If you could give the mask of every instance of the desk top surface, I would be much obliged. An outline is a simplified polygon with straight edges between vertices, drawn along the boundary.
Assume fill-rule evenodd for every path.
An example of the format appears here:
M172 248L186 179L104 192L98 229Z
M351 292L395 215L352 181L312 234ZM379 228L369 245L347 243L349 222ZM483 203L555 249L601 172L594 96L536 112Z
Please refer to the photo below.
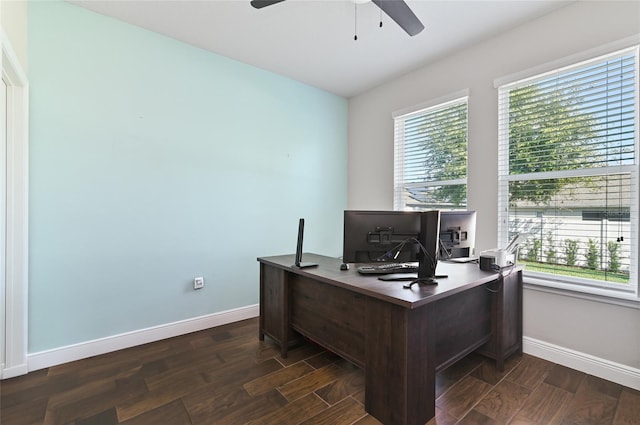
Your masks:
M357 272L357 264L350 264L349 270L340 270L341 259L308 253L304 253L302 261L318 263L318 267L299 269L292 267L295 255L283 255L257 258L261 263L270 265L302 276L306 276L310 278L400 305L406 308L413 309L468 289L494 281L499 277L499 273L480 270L476 263L451 263L440 261L437 266L436 274L449 276L437 280L439 284L433 285L414 284L410 290L402 287L407 282L399 281L379 281L378 276L364 275ZM516 267L513 272L520 271L521 267ZM511 273L508 269L504 274Z

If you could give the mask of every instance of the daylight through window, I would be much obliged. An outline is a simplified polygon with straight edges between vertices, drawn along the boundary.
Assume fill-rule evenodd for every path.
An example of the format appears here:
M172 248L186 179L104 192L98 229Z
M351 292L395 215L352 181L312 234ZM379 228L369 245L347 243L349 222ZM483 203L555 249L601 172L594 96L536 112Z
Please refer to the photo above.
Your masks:
M503 244L516 234L523 233L529 238L520 248L519 260L526 264L526 275L552 285L567 285L589 292L611 294L637 294L638 246L638 51L637 47L499 87L499 240Z
M394 115L394 210L455 209L467 209L467 97L465 96L407 113Z

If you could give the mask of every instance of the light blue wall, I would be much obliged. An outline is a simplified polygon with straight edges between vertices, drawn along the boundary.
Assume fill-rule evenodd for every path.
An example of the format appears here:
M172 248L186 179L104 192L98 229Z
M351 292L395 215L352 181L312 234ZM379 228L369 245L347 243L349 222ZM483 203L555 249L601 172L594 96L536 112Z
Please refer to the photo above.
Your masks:
M30 155L30 224L29 349L31 353L258 303L258 256L294 252L298 217L306 217L305 250L336 256L341 255L342 215L347 199L347 100L294 81L61 2L29 2ZM204 275L206 288L194 292L191 279Z

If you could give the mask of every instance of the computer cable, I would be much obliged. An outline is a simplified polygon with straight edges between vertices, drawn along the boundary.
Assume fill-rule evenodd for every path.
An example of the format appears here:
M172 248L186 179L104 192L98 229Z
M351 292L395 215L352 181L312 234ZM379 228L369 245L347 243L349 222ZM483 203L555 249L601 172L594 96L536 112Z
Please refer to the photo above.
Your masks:
M487 284L485 287L487 291L494 293L501 292L505 276L506 277L509 277L514 270L516 265L515 263L511 263L505 267L501 267L495 264L492 264L491 269L499 274L498 287L495 289L490 288ZM508 269L508 273L504 274L504 271Z
M452 251L449 251L445 245L440 238L439 238L438 242L444 252L445 252L446 256L445 260L448 259L450 259L452 255Z

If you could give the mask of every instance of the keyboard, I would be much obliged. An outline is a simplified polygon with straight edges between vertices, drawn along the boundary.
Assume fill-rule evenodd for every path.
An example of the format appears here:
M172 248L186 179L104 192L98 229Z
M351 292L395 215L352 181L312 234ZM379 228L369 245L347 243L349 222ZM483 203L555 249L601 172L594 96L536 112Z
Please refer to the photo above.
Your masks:
M418 270L418 265L410 263L382 263L380 264L372 264L362 265L357 267L357 271L362 274L375 274L379 275L397 273L416 273Z

